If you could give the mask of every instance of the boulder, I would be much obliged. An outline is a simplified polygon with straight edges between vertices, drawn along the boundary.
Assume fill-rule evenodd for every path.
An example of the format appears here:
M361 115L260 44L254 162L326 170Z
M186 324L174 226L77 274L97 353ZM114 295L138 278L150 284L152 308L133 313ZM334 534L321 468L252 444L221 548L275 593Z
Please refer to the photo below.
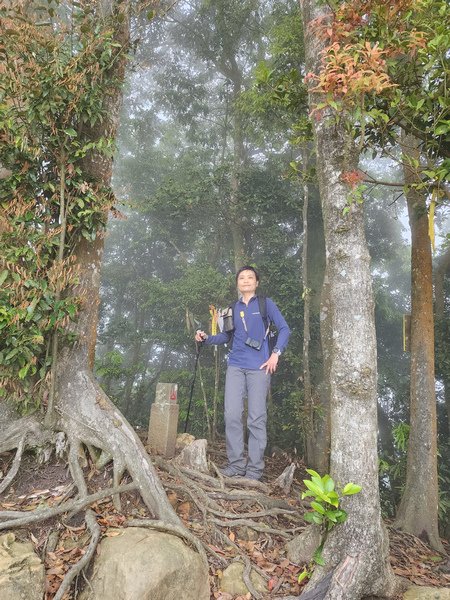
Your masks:
M239 562L234 562L225 569L220 580L220 591L234 595L245 595L249 593L249 591L243 579L244 565ZM263 577L253 570L250 573L250 579L256 591L267 595L268 589L267 584Z
M297 564L309 563L311 561L315 551L320 546L321 540L321 535L319 527L316 525L310 525L299 535L286 544L287 556L290 562Z
M99 553L95 558L93 574L89 584L80 596L80 600L180 600L209 600L210 596L209 588L208 569L199 554L187 545L178 537L144 528L134 527L121 530L111 530L117 536L104 538L99 545Z
M209 474L206 451L207 445L207 439L199 439L194 441L185 447L178 456L174 459L174 463Z
M413 586L404 593L403 600L450 600L450 588L443 588L420 586Z
M0 596L1 600L42 600L45 589L45 573L43 563L34 551L33 545L29 542L17 542L13 533L9 533L0 536Z

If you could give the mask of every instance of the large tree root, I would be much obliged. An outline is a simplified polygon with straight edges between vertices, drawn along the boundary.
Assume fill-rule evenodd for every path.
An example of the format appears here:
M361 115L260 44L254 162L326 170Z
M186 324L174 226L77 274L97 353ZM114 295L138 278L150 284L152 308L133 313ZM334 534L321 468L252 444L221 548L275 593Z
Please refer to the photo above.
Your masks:
M19 469L25 444L25 441L27 436L27 432L25 432L20 440L14 460L12 465L6 476L4 478L0 485L0 494L2 494L11 484L15 477Z
M136 485L147 507L155 518L183 527L178 517L169 502L149 457L140 439L121 413L112 403L97 383L88 369L77 363L76 356L70 355L62 363L58 373L58 398L56 409L59 415L59 427L66 432L70 440L76 440L88 446L100 449L104 453L114 458L114 479L116 484L125 470L127 471Z
M167 489L176 491L183 498L189 498L200 514L204 529L204 537L208 538L210 545L218 543L231 547L244 564L243 580L254 599L261 599L262 595L255 589L250 578L251 569L255 570L267 580L267 573L252 562L243 549L229 537L228 530L237 527L246 527L266 535L270 538L275 536L290 540L297 529L285 529L272 527L265 522L267 517L278 520L279 516L291 520L302 520L301 516L285 501L281 500L282 507L277 506L281 502L263 495L260 490L269 488L244 479L223 478L219 475L218 479L191 470L157 456L155 461L158 467L165 473L164 484ZM220 504L220 500L236 502L253 505L259 505L262 509L236 513L229 510ZM206 549L222 567L228 565L227 561L214 552L210 546L204 543ZM237 491L228 489L224 486L235 485L244 487L247 482L252 490Z
M42 423L42 415L20 418L11 406L4 402L0 404L0 420L2 424L0 435L0 453L18 448L11 468L1 484L3 491L10 485L17 473L26 444L39 447L45 444L54 444L61 431L65 433L70 444L69 455L70 472L78 490L78 499L52 507L28 513L9 511L0 512L0 530L16 528L52 518L65 513L73 515L98 500L112 495L115 508L120 509L120 493L138 489L151 515L158 519L152 526L179 536L193 546L207 566L206 554L201 542L185 528L170 504L160 480L140 439L117 408L112 404L93 378L89 370L77 364L76 355L72 355L61 362L58 370L56 410L57 419L51 419L54 428L47 430ZM96 463L104 457L109 457L103 464L113 459L113 487L89 495L86 482L79 461L80 449L82 445L87 447L91 455L96 454ZM68 571L56 598L61 598L70 587L75 577L87 567L100 538L100 531L92 511L86 511L86 523L92 535L90 544L83 558ZM126 470L133 482L120 487L120 481Z
M121 493L135 490L137 487L133 482L116 488L108 488L95 493L60 505L52 508L38 509L32 512L20 512L4 511L0 512L0 519L7 517L11 520L0 522L0 530L10 529L24 526L50 519L56 516L66 513L76 514L94 502L117 493Z

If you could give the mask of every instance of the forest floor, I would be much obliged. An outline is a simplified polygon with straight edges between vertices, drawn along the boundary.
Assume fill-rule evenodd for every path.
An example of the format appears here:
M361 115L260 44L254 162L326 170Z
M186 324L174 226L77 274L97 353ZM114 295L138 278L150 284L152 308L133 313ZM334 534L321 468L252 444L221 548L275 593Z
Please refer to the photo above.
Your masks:
M159 473L171 503L188 529L202 540L207 550L210 568L211 600L248 600L252 595L233 595L220 591L220 582L223 570L235 559L252 566L266 578L268 592L264 598L299 595L304 583L298 584L298 577L305 565L292 564L286 557L285 543L308 525L301 516L308 508L307 502L301 500L301 492L304 488L303 479L309 477L301 460L280 451L277 455L267 458L265 474L261 482L217 477L197 475L156 458ZM68 520L54 518L14 532L18 541L31 541L46 565L46 600L52 600L67 570L80 559L90 539L81 513ZM14 510L29 511L39 508L56 506L71 497L76 491L64 460L55 461L39 466L32 455L23 458L20 471L12 486L0 498L0 510ZM449 562L416 537L395 530L388 524L390 536L390 556L394 572L415 585L442 587L450 587ZM111 528L126 526L128 519L149 517L148 511L136 492L122 494L122 512L114 509L111 499L100 500L92 506L104 536L117 535ZM87 460L84 468L90 493L112 485L112 470L108 467L100 472ZM273 483L292 461L297 465L290 493L286 494ZM209 455L214 464L221 465L226 461L223 448L215 447ZM14 457L13 452L0 456L0 470L6 473ZM64 600L72 599L73 595L66 594ZM450 545L446 544L447 551L450 555Z

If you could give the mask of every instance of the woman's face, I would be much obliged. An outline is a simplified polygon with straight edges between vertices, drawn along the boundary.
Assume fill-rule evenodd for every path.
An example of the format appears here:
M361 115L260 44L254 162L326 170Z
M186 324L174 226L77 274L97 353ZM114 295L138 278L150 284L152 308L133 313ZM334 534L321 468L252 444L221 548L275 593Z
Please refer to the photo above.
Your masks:
M251 294L249 293L255 294L259 282L257 281L256 276L254 272L250 270L244 270L238 275L237 284L238 291L242 294Z

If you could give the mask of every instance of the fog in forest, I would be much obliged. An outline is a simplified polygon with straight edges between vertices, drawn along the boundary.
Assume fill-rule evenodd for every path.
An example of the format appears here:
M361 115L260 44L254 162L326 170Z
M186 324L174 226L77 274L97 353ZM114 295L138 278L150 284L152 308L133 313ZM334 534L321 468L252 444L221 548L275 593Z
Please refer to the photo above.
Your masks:
M193 326L209 327L209 306L226 307L235 299L234 273L237 265L251 263L261 272L262 292L275 300L292 328L291 341L273 381L269 405L269 449L276 446L304 452L303 358L304 306L305 294L310 300L310 365L312 386L318 385L321 377L320 297L325 261L320 205L314 170L302 150L308 112L305 94L298 93L304 72L302 35L297 2L259 2L257 11L253 3L210 4L195 0L179 3L149 25L143 21L134 24L134 37L138 39L127 79L114 175L114 190L121 203L114 219L110 220L103 266L101 317L95 370L106 392L134 425L146 428L157 381L179 384L180 428L184 422L194 366ZM366 208L366 231L370 250L376 308L379 394L379 437L382 461L396 464L398 471L405 468L404 424L408 421L409 385L409 354L404 351L403 315L410 311L410 234L400 166L388 155L374 159L370 153L361 160L361 169L382 185L366 183L361 198ZM223 432L223 379L226 351L203 348L188 429L199 438L208 435L205 411L218 406L218 431ZM268 72L290 77L296 86L297 103L284 101L290 90L274 89L265 84ZM441 210L435 221L436 243L435 260L443 250L442 240L449 228L448 214ZM394 478L403 476L390 470L381 483L387 488L386 505L391 511L399 497ZM438 363L437 384L440 437L449 435ZM308 214L307 283L302 276L305 257L303 211L305 189L309 196Z

